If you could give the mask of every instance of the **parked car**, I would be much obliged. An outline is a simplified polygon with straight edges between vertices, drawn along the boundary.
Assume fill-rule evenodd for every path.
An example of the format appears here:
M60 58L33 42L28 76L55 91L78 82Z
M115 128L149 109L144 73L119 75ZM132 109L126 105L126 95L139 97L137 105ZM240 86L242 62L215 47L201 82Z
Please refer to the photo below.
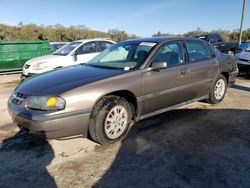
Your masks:
M198 38L204 40L208 42L218 49L222 52L224 53L235 54L238 52L239 52L239 47L238 42L234 41L226 41L218 34L206 34L204 35L195 36L193 37Z
M27 40L19 41L5 41L1 40L0 43L0 73L11 72L17 71L21 71L25 62L28 60L39 56L46 55L50 54L50 46L48 41L44 40L26 41Z
M225 95L228 85L233 84L238 71L234 56L223 54L206 42L201 40L182 37L155 37L130 40L118 43L107 49L87 63L66 68L39 75L31 79L27 79L14 90L8 102L9 112L13 120L18 126L26 129L33 133L42 134L49 138L58 138L76 135L91 136L93 140L101 144L109 144L124 138L134 122L156 115L186 104L205 99L214 104L221 102Z
M241 43L239 48L241 49L239 50L244 50L248 48L250 48L250 42L243 42Z
M244 50L238 54L237 53L236 59L239 71L239 75L243 72L248 72L246 73L250 72L250 48L248 48Z
M57 50L64 46L65 45L69 43L67 42L50 42L51 52L52 53L53 53Z
M23 71L22 74L21 79L24 79L28 77L46 72L60 68L78 64L83 63L85 63L94 57L102 51L107 48L116 43L108 39L87 39L85 40L80 40L71 42L67 44L53 53L52 55L43 56L31 59L32 60L27 61L23 67Z

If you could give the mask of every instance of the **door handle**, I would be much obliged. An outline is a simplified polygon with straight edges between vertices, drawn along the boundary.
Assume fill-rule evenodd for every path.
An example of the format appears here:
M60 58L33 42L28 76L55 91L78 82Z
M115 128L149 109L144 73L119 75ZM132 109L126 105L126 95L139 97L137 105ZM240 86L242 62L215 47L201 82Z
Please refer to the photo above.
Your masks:
M185 69L181 69L180 71L180 75L185 76L183 75L187 75L188 69L186 67Z

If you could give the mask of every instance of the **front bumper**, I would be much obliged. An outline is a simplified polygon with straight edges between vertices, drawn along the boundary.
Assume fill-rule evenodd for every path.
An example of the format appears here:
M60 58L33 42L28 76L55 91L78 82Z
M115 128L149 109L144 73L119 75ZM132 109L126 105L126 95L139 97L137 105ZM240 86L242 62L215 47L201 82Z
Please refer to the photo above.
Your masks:
M25 109L15 108L15 105L9 103L8 107L9 113L12 118L13 122L19 126L19 127L28 129L32 133L33 133L45 136L47 138L60 138L81 135L84 137L87 137L88 129L88 125L90 114L90 110L80 110L82 111L64 113L56 114L51 115L50 113L39 114L34 111Z

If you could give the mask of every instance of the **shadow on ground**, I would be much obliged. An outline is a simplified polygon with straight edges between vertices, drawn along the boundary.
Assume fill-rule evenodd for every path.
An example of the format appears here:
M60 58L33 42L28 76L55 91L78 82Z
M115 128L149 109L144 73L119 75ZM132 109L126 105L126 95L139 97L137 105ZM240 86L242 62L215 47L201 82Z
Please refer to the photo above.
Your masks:
M193 109L181 109L179 110L171 111L138 123L131 131L127 138L122 141L121 147L113 163L101 179L93 187L195 187L250 187L250 110L220 109L205 110ZM103 151L105 154L105 146Z
M250 87L238 85L239 84L234 84L232 87L232 88L237 89L244 91L246 91L250 92Z
M51 162L54 157L54 153L53 150L46 140L38 137L31 136L26 132L21 130L17 134L10 138L4 140L0 145L0 159L1 163L0 172L0 187L20 187L18 188L27 187L56 187L55 180L51 177L46 168Z

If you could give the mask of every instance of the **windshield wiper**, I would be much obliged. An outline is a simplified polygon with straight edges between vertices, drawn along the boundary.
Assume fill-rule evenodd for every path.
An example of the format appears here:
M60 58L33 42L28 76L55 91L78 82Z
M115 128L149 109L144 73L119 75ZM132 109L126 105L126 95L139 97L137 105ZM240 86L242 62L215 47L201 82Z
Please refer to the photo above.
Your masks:
M100 65L96 65L89 63L84 63L86 64L82 64L84 65L98 68L105 69L119 70L124 70L124 68L120 67L105 66Z

